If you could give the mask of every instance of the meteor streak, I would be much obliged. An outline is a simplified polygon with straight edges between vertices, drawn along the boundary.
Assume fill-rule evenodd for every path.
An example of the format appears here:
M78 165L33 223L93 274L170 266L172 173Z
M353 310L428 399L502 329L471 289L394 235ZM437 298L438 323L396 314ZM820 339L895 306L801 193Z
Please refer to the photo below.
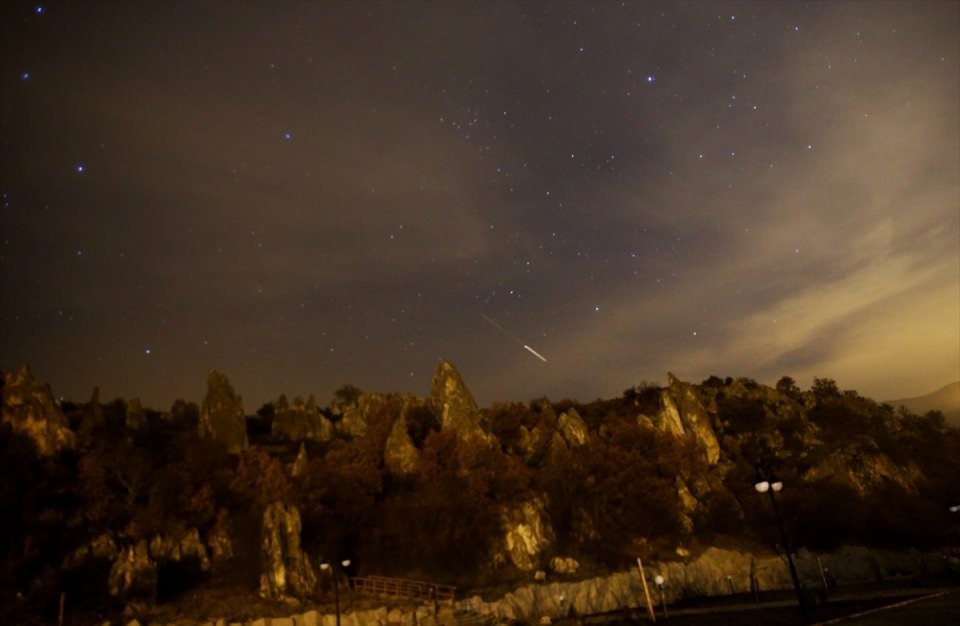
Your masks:
M505 329L495 321L482 313L479 315L486 321L492 325L502 333L511 339L526 350L544 362L548 360L535 350L535 349L524 343L514 335Z
M542 361L547 363L547 359L540 354L538 352L528 345L523 345L523 347Z

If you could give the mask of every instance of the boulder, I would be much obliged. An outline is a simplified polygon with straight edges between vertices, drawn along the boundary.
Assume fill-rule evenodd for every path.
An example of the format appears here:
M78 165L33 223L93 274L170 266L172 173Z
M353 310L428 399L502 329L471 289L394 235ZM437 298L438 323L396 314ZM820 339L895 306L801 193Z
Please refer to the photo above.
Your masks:
M248 443L245 416L241 397L235 393L234 389L225 375L215 370L208 372L207 391L201 407L199 425L199 432L201 436L215 439L223 443L229 453L236 453L248 448Z
M571 557L558 557L551 558L550 567L555 573L563 575L576 573L580 566L579 562Z
M47 456L54 455L63 449L75 447L75 435L69 427L68 420L61 410L48 384L42 384L36 381L28 365L24 363L18 371L5 373L2 391L2 422L10 424L14 431L22 433L31 438L36 444L39 454Z
M300 547L301 535L301 520L299 510L293 505L288 506L280 502L274 502L264 511L261 545L265 570L260 579L260 596L273 600L282 600L291 597L305 597L314 592L318 580L307 556Z

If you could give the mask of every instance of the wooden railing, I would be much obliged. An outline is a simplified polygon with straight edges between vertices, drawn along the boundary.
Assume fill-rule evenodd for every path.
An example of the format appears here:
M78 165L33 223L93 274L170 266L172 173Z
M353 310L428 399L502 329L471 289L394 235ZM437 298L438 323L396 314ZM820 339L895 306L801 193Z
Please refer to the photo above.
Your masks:
M422 581L376 576L350 578L351 587L356 592L400 597L414 599L444 601L453 601L455 593L455 587Z

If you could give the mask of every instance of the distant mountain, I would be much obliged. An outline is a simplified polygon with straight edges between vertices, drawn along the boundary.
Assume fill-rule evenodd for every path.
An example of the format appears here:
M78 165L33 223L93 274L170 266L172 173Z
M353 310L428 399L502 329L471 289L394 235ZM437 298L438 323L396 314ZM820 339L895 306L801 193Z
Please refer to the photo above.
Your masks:
M960 380L947 385L936 391L923 396L887 401L885 402L895 407L903 406L912 412L921 415L932 410L941 411L949 424L955 427L960 427Z

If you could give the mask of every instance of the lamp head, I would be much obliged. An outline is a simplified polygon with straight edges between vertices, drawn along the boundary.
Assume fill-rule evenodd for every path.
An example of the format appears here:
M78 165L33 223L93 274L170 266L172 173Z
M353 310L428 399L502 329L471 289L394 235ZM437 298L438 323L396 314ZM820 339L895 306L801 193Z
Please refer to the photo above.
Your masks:
M771 488L770 481L762 480L755 483L755 489L760 493L766 493Z

